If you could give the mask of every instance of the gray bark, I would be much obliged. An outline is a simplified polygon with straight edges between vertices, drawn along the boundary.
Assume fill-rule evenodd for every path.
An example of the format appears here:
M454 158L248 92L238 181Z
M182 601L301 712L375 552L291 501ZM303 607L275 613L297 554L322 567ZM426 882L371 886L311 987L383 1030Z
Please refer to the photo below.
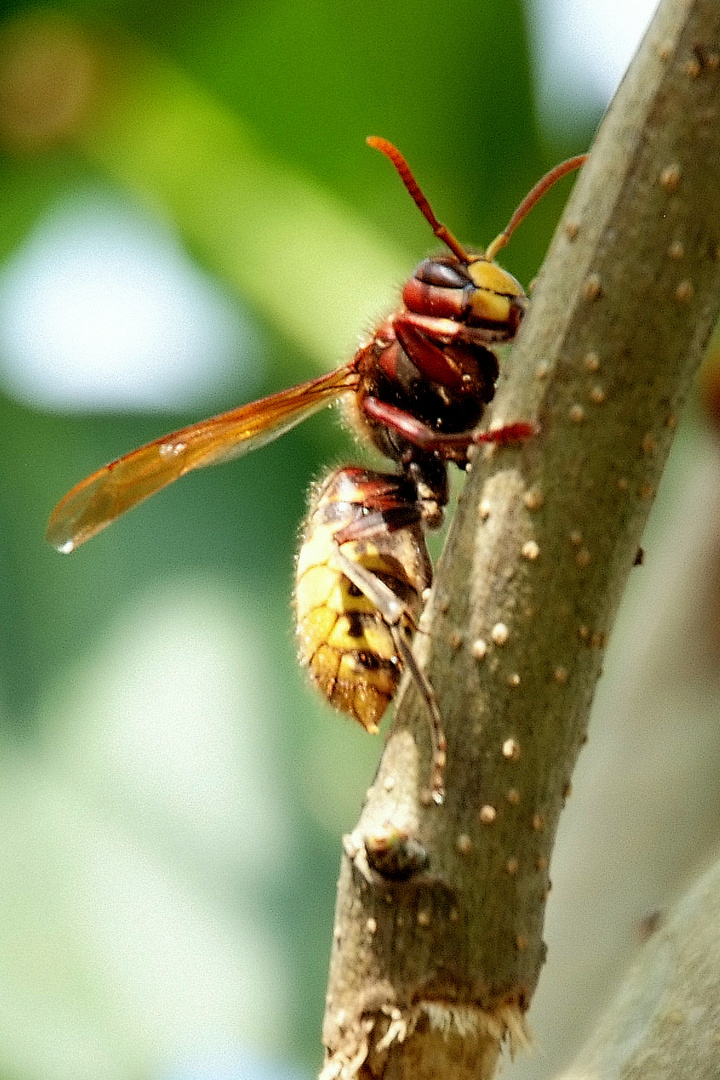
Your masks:
M544 955L542 931L553 837L587 721L604 650L686 395L720 305L720 8L715 0L664 0L597 136L535 288L531 310L498 389L491 424L532 420L540 434L520 445L478 453L451 529L424 624L428 676L437 693L448 740L447 800L438 808L422 799L430 764L424 704L410 685L396 716L379 772L342 859L324 1038L328 1053L324 1077L490 1077L506 1035L514 1048L525 1040L523 1017L539 977ZM375 857L388 847L391 873ZM405 880L396 878L404 859Z

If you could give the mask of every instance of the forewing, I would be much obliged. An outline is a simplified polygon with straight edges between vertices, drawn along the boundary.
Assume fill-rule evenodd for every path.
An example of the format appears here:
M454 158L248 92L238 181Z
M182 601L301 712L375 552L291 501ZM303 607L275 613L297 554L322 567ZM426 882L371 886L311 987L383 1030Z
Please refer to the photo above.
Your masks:
M61 552L69 553L137 504L192 470L232 459L272 441L340 395L357 387L356 365L352 362L326 375L166 435L111 462L76 485L57 505L50 518L46 535L49 542Z

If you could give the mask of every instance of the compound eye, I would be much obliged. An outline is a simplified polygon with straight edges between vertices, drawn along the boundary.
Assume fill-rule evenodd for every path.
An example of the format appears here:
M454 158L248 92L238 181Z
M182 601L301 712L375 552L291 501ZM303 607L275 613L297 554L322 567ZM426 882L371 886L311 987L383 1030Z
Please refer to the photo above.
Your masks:
M425 259L417 268L414 275L416 279L427 285L446 288L463 289L468 285L469 279L463 268L438 259Z

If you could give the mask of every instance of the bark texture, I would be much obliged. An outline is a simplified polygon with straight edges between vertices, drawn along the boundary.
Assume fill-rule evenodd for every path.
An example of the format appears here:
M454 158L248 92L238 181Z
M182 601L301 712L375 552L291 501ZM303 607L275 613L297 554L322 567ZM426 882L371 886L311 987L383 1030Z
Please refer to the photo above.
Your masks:
M685 1076L696 1080L715 1080L720 1074L720 864L716 864L681 901L668 923L655 934L624 983L590 1040L560 1080L587 1080L596 1077L611 1080L674 1080Z
M423 703L410 685L397 712L380 769L342 858L324 1034L327 1058L322 1077L485 1077L493 1074L504 1036L514 1048L525 1040L524 1017L545 957L542 930L553 839L577 754L585 738L588 714L609 633L686 395L720 305L720 8L715 0L664 0L597 136L535 288L532 307L498 390L491 424L532 420L540 434L521 445L478 454L456 515L420 637L448 736L447 800L438 808L423 799L429 770L429 743Z

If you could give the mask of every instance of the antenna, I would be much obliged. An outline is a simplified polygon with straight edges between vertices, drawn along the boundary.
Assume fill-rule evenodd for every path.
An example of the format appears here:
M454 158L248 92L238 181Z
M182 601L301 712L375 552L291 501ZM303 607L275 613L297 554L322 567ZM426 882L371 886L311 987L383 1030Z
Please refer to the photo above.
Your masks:
M557 165L540 179L522 201L513 214L508 224L505 228L486 249L485 256L486 261L493 261L497 254L508 242L512 233L544 195L557 181L568 173L581 167L587 159L588 155L584 154L569 159Z
M453 253L465 264L469 264L472 260L461 244L453 235L446 226L440 223L436 217L428 201L421 190L410 168L402 154L393 144L381 137L371 136L365 141L373 148L377 149L388 157L395 167L406 188L423 215L431 226L435 235L450 248Z
M369 145L386 155L393 164L410 195L432 228L435 235L465 264L475 261L477 257L471 257L446 226L439 222L404 157L394 145L382 137L370 136L366 140ZM568 173L581 167L589 155L583 154L572 158L557 165L541 178L521 202L505 228L488 247L483 258L489 262L493 262L497 254L508 242L513 232L548 190L560 179Z

